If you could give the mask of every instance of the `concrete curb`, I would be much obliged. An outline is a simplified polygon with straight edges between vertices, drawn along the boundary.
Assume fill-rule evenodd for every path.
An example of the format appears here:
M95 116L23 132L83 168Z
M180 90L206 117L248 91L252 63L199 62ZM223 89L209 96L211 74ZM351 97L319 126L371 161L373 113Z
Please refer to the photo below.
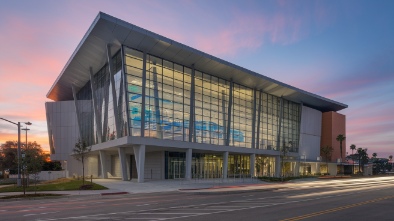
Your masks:
M112 192L110 193L100 193L101 196L112 195L116 195L129 194L129 192Z

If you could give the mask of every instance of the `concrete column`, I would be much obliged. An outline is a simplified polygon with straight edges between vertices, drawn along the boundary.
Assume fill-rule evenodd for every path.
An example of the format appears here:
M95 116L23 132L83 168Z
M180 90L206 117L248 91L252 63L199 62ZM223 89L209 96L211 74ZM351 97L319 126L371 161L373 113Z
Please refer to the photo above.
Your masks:
M226 179L227 179L228 173L228 158L229 152L224 152L223 155L223 167L222 165L223 171L223 178Z
M280 177L281 173L281 161L280 156L275 156L275 177Z
M107 157L104 151L100 150L99 153L100 157L101 173L102 173L101 176L103 179L107 179L108 178L107 171L108 171L107 166Z
M320 174L321 173L320 168L320 162L316 162L316 173Z
M296 163L295 170L295 176L300 176L300 171L299 173L300 169L300 162L298 161L296 162L294 163Z
M122 178L123 181L129 180L126 178L128 178L127 173L126 161L125 156L126 158L125 151L125 147L118 147L118 151L120 162Z
M251 154L250 157L250 173L251 177L254 177L255 175L255 162L256 154Z
M186 165L185 172L186 172L185 177L188 181L189 180L193 177L191 176L192 162L192 150L190 147L188 150L187 148L186 155L186 163L185 167Z
M140 183L144 182L144 173L145 155L145 145L138 145L140 146L135 146L133 147L137 170L138 178L138 182Z

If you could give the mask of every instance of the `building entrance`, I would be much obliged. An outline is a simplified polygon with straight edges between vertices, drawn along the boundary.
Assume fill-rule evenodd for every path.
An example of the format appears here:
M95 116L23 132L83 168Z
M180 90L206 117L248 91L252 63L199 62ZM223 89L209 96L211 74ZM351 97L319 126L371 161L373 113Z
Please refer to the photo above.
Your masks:
M175 161L171 161L171 166L169 175L174 179L178 179L186 177L185 176L185 161L177 160L173 160Z

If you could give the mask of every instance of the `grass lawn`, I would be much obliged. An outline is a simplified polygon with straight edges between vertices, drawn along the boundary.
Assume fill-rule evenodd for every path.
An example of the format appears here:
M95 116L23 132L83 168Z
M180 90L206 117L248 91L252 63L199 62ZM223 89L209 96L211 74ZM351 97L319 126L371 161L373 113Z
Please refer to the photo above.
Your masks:
M30 184L30 186L26 188L26 192L43 191L60 191L75 190L79 190L82 185L82 180L66 179L60 179L58 180L57 180L45 183L39 184L35 187L34 184ZM17 187L14 185L10 186L0 188L0 193L3 192L23 192L23 187ZM85 180L85 185L92 185L92 188L88 189L90 190L102 190L107 189L106 187L93 183L89 181Z

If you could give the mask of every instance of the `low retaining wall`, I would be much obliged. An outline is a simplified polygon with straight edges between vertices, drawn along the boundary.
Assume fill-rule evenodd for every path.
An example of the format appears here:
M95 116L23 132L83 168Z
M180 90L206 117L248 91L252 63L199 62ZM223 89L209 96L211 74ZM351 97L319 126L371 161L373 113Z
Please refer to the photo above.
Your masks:
M63 171L65 170L61 171L41 171L38 175L38 180L55 180L60 178L64 178L67 177L67 171ZM11 174L10 173L9 178L13 178L15 179L19 176L15 174ZM30 179L34 179L34 174L31 174L29 175Z

